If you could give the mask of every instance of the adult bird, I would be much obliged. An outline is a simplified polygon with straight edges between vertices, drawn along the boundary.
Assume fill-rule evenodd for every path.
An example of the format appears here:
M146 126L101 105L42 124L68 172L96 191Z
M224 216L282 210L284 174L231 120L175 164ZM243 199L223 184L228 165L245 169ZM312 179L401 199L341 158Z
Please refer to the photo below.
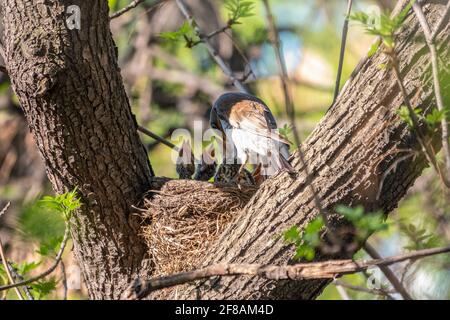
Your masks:
M262 175L269 176L274 174L281 170L287 171L291 173L296 172L288 161L289 157L289 141L278 133L275 119L267 105L260 99L250 94L229 92L222 95L214 102L210 116L210 124L211 128L218 130L221 134L225 147L230 144L234 146L233 150L237 159L241 165L239 172L240 173L248 162L255 165L262 164ZM232 156L226 155L226 157L233 159L234 155ZM224 151L228 155L229 150Z

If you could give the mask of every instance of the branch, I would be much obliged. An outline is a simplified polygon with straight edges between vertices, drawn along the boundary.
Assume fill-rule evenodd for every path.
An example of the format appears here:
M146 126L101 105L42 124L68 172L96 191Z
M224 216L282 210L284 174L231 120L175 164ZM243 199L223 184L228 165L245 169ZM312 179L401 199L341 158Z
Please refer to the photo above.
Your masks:
M275 23L274 19L268 0L263 0L263 2L266 12L269 31L269 38L274 48L277 62L280 73L280 79L284 96L286 107L286 111L287 115L290 120L294 137L295 143L299 146L301 141L296 124L295 119L295 109L289 89L288 82L288 74L284 57L278 32Z
M374 266L382 267L412 259L417 259L433 255L450 252L450 246L438 248L428 249L403 254L383 259L376 259L368 261L338 260L332 260L323 262L309 263L304 263L293 265L283 266L252 264L218 264L201 269L157 278L146 281L138 279L134 282L122 296L123 299L141 299L147 296L153 291L211 277L222 276L237 276L244 275L257 276L274 280L300 280L323 279L332 279L344 275L360 272Z
M419 120L413 108L407 93L403 78L400 73L398 61L394 52L390 57L393 65L394 76L399 87L405 104L408 109L416 136L419 143L425 155L427 160L433 167L438 174L442 182L448 187L450 187L450 181L448 181L447 177L442 174L440 167L436 160L436 158L433 151L426 142L420 131Z
M181 12L184 16L187 21L193 26L197 36L201 39L201 41L206 47L209 53L222 70L230 79L235 87L241 92L248 93L248 91L245 87L235 76L230 68L224 60L220 56L216 51L210 42L208 36L203 35L196 22L192 15L182 0L176 0L176 3Z
M386 292L385 290L377 289L371 289L359 286L356 286L342 281L336 280L333 283L334 285L339 286L355 291L367 293L375 295L385 296L389 298L390 298L389 294L395 293L394 291L390 292Z
M349 21L349 15L350 17L353 2L352 0L348 0L348 3L346 16L343 27L342 33L341 44L339 61L336 81L335 86L333 102L332 104L334 104L339 94L341 78L345 54L346 45L348 29Z
M110 18L111 20L120 16L127 12L136 7L140 4L144 2L144 0L133 0L129 5L110 15Z
M42 273L32 278L11 284L2 286L0 286L0 291L6 290L12 288L20 286L28 285L29 284L37 281L47 276L53 272L56 269L60 262L66 246L68 240L69 238L70 230L67 220L66 223L64 235L58 252L55 258L55 260L52 266L48 269Z
M7 276L11 284L14 285L14 280L11 274L10 267L7 261L4 251L2 242L0 237L0 257L4 266ZM17 287L14 287L15 291L17 295L20 300L24 300L24 299L20 291ZM0 217L6 212L10 205L10 202L8 202L5 207L4 207L0 213Z
M404 300L413 300L402 284L398 279L396 276L388 266L380 266L381 270L388 280L399 294L403 297ZM366 242L364 246L364 249L371 258L374 259L380 260L382 258L375 249L370 244Z
M178 152L179 150L179 148L169 141L155 134L142 126L138 125L137 129L138 131L147 135L158 141L171 148Z
M444 28L446 21L447 23L449 18L450 12L450 2L448 2L444 13L435 30L432 34L431 37L431 41L434 42L436 38L439 33Z
M431 30L421 7L416 1L413 5L414 11L423 30L425 37L431 56L433 83L436 101L438 110L443 113L441 122L442 138L442 146L444 154L446 166L446 173L445 177L447 181L449 181L450 169L450 155L449 130L447 120L447 114L445 113L445 109L443 99L441 92L441 86L439 80L439 72L438 55ZM438 25L437 32L443 27L448 12L450 7L450 1L447 5L447 10Z

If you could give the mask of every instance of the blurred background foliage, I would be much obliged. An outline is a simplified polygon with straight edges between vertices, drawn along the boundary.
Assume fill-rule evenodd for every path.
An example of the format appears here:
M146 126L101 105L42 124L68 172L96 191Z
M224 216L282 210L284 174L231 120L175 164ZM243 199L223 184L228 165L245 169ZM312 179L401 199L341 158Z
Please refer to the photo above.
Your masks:
M141 125L170 140L171 133L178 128L193 130L195 121L201 121L205 130L208 126L209 110L214 99L223 92L235 90L229 80L211 58L203 43L188 49L185 41L173 41L160 36L165 32L174 32L184 24L184 18L171 0L155 7L153 0L146 0L143 4L112 21L111 28L118 48L120 66L133 111ZM345 0L271 0L270 4L275 18L285 58L301 137L305 139L324 114L332 102L339 55L341 34L347 5ZM11 89L8 77L0 72L0 208L9 201L13 203L7 214L0 218L0 233L9 257L15 261L35 261L40 247L63 234L64 222L60 215L51 214L34 203L41 195L51 193L43 165L29 133L17 100ZM245 79L245 84L253 94L261 98L270 106L281 127L288 123L274 50L268 38L266 14L262 1L254 0L253 16L243 18L229 30L210 39L218 53L231 67L236 76ZM427 170L388 220L389 228L372 236L369 241L383 257L404 251L433 246L440 243L448 243L450 236L448 195L443 194L432 171ZM424 259L411 265L399 264L392 268L414 298L429 299L450 299L450 261L443 256ZM223 27L229 18L223 0L187 0L188 4L201 30L206 34ZM373 41L362 29L350 24L341 87L360 59L366 55ZM176 177L175 168L170 161L171 149L142 134L142 140L149 151L150 159L157 176ZM360 288L374 287L389 292L390 286L382 274L376 270L369 274L359 274L343 277L339 281ZM378 295L330 284L319 299L387 299L386 294ZM355 0L353 11L391 10L396 1L374 0ZM71 251L67 250L63 261L75 272L67 274L69 284L77 281L77 268ZM86 298L85 289L69 286L68 297L73 299ZM112 13L128 5L129 0L108 0ZM63 287L58 283L57 289L43 298L63 298ZM362 250L355 258L369 258ZM54 277L60 282L61 273ZM398 294L392 293L391 297L400 298ZM15 298L11 291L8 298Z

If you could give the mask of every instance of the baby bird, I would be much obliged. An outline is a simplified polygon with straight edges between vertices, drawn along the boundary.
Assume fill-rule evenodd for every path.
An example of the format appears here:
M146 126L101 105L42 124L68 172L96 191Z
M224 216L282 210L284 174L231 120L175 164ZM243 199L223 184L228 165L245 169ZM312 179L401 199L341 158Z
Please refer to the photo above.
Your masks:
M195 171L194 156L192 152L190 144L184 139L182 145L179 151L178 156L176 162L176 171L180 179L191 179Z
M214 182L219 183L236 183L239 185L256 185L255 181L251 173L245 168L241 169L241 165L236 163L230 164L222 163L218 168L216 173L214 177Z
M291 173L296 172L288 161L289 157L289 146L290 142L276 131L277 127L276 121L267 105L260 99L251 95L243 93L225 93L218 98L213 105L210 116L210 127L220 131L224 143L231 142L235 149L237 158L241 165L238 170L239 174L243 170L245 166L249 161L253 164L262 164L262 176L269 176L274 174L281 170L285 170Z
M216 171L217 164L215 160L215 151L213 145L211 145L206 149L204 150L202 154L201 161L197 166L196 171L194 176L194 180L203 181L209 181L214 175Z

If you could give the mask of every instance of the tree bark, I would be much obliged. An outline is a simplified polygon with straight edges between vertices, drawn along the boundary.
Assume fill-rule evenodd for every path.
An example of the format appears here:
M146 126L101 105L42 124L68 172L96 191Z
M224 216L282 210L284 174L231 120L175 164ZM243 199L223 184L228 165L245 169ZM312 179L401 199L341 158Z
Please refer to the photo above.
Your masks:
M118 298L121 292L141 271L147 273L152 267L145 246L138 235L138 224L131 220L131 205L137 203L143 193L149 188L152 171L146 152L139 139L134 118L125 92L117 63L116 48L109 29L108 5L106 0L58 0L54 1L34 0L4 0L3 15L7 70L47 169L47 174L56 192L62 193L77 187L84 206L73 216L71 228L75 254L81 267L90 297L95 299ZM66 10L69 5L78 5L81 10L81 29L69 30L66 25Z
M387 213L392 211L427 165L425 158L419 154L420 147L414 135L396 115L396 110L404 103L392 71L378 67L387 59L379 52L372 57L362 61L338 99L307 140L302 147L313 184L322 201L322 205L332 220L332 226L338 228L341 221L333 212L335 206L341 204L351 206L363 205L367 213L381 210ZM300 172L298 177L292 178L286 173L282 173L265 183L244 209L240 215L221 236L202 263L203 267L217 263L256 263L280 265L293 263L294 248L285 244L280 237L286 230L295 225L301 228L319 214L314 202L311 190L307 187L305 171L297 154L293 163ZM177 288L178 295L174 295L174 291L162 294L154 293L153 297L163 298L214 299L315 299L329 282L325 280L291 281L277 281L253 277L218 277ZM430 61L425 41L417 20L411 11L398 38L398 53L401 64L401 72L413 104L427 110L436 106L431 81ZM448 45L450 38L450 27L448 23L438 37L442 77L446 102L450 97L450 49ZM426 6L427 17L433 27L440 18L446 1L442 0ZM415 152L416 156L404 157L409 154L403 150ZM400 1L397 11L405 5L406 1ZM322 254L317 260L331 258ZM438 141L432 141L438 151Z

